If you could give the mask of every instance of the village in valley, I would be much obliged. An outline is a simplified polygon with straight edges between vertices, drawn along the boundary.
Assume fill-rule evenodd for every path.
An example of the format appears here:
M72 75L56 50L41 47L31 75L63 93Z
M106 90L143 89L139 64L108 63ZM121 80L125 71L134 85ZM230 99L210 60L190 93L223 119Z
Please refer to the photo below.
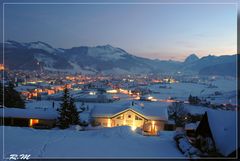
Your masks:
M181 159L185 160L220 159L239 159L238 120L239 105L238 94L239 90L237 84L239 77L238 73L237 28L238 18L237 13L238 1L234 0L174 0L125 0L121 1L109 0L21 0L3 0L0 9L1 16L0 69L0 161L17 160L43 160L120 159L153 160Z
M218 157L236 157L236 113L238 109L236 101L236 78L225 76L197 76L178 73L174 75L148 75L144 74L132 75L87 75L79 73L72 74L60 72L46 71L37 71L31 72L18 70L14 71L4 68L2 64L4 86L5 105L1 111L1 125L4 130L5 156L10 157L11 153L26 154L31 154L31 158L58 157L87 157L91 158L98 157L106 158L110 157L135 158L143 157L158 158L178 157L183 158Z

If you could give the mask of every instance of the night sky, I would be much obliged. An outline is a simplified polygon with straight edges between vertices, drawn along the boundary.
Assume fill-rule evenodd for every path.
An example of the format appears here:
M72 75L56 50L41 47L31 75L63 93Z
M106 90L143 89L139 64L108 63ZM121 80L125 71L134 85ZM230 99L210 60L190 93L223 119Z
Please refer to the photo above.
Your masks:
M179 60L183 60L188 55L194 53L201 57L209 54L218 55L228 55L237 53L237 12L235 4L5 4L4 9L5 21L4 25L5 29L5 40L14 40L22 42L42 41L50 44L54 47L69 48L76 46L93 46L110 44L115 47L119 47L134 55L155 59L160 59L164 60L168 59Z

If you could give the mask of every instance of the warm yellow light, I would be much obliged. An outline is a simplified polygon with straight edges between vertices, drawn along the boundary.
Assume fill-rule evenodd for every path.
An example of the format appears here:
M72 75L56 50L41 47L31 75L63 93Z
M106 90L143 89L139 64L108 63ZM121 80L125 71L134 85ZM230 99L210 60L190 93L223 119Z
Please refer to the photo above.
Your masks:
M156 102L158 100L154 98L150 100Z
M137 127L135 126L131 126L131 130L134 131L135 131Z
M148 99L152 99L154 97L150 96L149 95Z
M30 119L30 121L29 126L32 127L34 125L39 123L39 120L37 119Z
M140 97L138 96L133 99L137 100L140 100Z
M93 91L89 92L90 95L96 95L96 92L91 92Z
M112 90L107 90L107 93L114 94L118 93L116 92L118 91L114 89Z
M130 96L132 93L132 91L130 89L129 92Z
M107 127L111 127L111 119L109 118L108 120Z
M4 70L4 65L2 64L0 64L0 70Z
M155 125L155 121L152 121L152 125Z
M155 121L152 121L152 133L155 133L156 132L155 125Z

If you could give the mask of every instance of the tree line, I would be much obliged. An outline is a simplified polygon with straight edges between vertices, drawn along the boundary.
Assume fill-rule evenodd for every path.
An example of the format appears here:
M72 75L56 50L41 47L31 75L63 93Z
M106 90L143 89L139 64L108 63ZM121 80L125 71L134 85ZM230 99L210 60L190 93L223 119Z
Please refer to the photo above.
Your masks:
M14 108L25 108L25 103L23 99L21 97L20 93L15 90L14 88L14 84L10 82L8 84L3 86L1 82L0 85L0 104L2 108L4 104L5 107Z

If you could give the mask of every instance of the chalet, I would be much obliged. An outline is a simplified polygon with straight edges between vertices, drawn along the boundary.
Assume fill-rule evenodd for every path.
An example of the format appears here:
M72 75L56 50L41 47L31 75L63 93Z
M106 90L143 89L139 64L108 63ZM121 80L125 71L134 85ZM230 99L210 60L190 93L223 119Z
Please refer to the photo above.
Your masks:
M139 128L143 131L149 134L156 135L159 131L164 130L165 124L167 124L168 120L168 114L167 109L168 108L156 106L158 107L151 106L147 107L137 105L133 103L131 105L127 104L128 105L122 105L113 107L108 105L99 105L94 107L91 112L91 116L94 121L98 124L104 127L125 126L131 126L132 130Z
M197 141L197 145L200 150L204 152L206 152L211 155L223 156L228 157L236 157L236 153L239 147L237 143L237 129L236 125L237 125L236 113L235 111L213 110L206 111L196 130Z
M28 109L10 108L2 108L0 111L0 125L12 126L31 127L32 127L36 125L41 125L50 128L55 126L57 117L57 111L50 109Z

